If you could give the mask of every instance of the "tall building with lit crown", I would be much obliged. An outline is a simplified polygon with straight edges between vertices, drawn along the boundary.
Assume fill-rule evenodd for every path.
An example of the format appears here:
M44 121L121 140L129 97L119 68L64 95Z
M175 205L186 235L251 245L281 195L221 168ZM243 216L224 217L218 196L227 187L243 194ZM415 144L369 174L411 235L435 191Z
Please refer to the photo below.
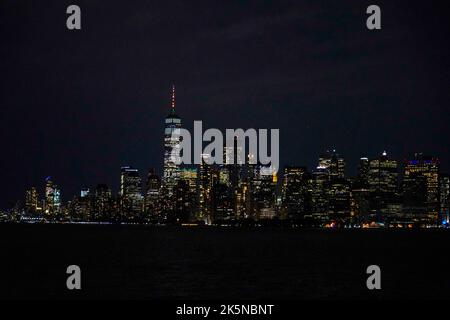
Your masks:
M180 147L180 138L181 120L175 111L175 85L172 88L172 96L170 113L165 120L164 145L164 164L163 185L166 195L170 197L173 193L173 190L179 179L179 166L180 160L179 155Z
M345 172L346 166L345 159L334 150L327 150L326 153L322 154L319 158L318 170L325 170L328 175L327 202L328 216L333 222L340 223L348 219L350 215L351 193L349 181L345 177Z
M368 178L370 194L371 209L373 214L380 216L378 217L395 214L399 214L401 210L399 206L400 201L399 196L398 165L397 161L389 158L386 152L384 151L381 156L375 159L371 159L369 163L369 171Z
M405 208L405 213L412 216L413 220L431 224L438 223L440 207L439 188L440 164L438 159L430 156L425 156L421 153L416 153L414 158L405 162L404 173L403 188Z

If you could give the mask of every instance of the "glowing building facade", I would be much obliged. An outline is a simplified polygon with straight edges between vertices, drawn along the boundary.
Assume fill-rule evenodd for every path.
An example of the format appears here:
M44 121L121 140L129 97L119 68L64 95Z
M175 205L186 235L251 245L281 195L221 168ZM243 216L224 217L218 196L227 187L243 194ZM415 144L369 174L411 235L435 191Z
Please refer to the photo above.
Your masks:
M413 220L418 221L425 221L429 223L438 223L439 212L440 208L439 187L440 166L438 158L426 156L420 153L415 153L415 158L405 161L403 186L405 209L405 213L412 216Z
M180 161L179 154L181 146L180 145L180 138L181 120L175 111L175 88L173 85L172 92L172 96L171 109L169 114L165 120L164 145L164 163L163 186L165 195L169 197L173 194L174 188L177 184L179 179L179 165Z
M35 187L32 187L32 188L26 191L25 208L28 213L34 214L38 212L39 204L39 196L37 191Z
M161 180L153 169L150 169L147 176L146 186L145 193L145 210L146 218L150 220L155 221L161 219L161 205L160 201L161 191Z
M45 187L45 212L46 216L50 217L54 217L58 215L60 213L61 205L61 193L59 188L53 182L51 177L47 177L45 181L46 182Z
M320 155L319 160L318 168L329 170L328 171L331 178L345 178L345 168L346 166L345 159L338 154L335 150L327 150L324 154Z
M125 166L121 168L120 185L121 209L122 217L126 220L133 220L139 217L142 211L143 207L143 198L141 192L141 185L142 181L138 170L129 166Z
M293 219L301 219L308 210L308 175L306 167L289 166L284 169L282 189L282 200L283 206L282 213L284 218Z
M386 215L399 214L401 210L399 196L398 165L397 161L393 160L388 157L386 152L383 152L379 158L370 160L368 179L370 194L371 209L373 214L378 215L380 220L382 215Z

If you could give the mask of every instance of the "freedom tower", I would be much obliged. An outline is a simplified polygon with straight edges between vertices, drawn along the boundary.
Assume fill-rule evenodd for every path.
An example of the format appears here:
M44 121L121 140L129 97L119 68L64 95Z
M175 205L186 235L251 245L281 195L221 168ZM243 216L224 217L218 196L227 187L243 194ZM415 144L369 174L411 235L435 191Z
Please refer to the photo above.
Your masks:
M175 111L175 86L172 86L171 107L169 115L165 118L164 147L164 162L163 185L166 195L171 196L174 188L178 182L179 178L179 165L176 163L180 163L179 155L180 143L180 136L181 120Z

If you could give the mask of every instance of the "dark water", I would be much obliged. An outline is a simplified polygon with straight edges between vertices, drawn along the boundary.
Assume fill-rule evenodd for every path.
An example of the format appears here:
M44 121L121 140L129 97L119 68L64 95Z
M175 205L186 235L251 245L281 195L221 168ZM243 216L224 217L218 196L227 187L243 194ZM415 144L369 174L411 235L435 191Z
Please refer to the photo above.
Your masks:
M31 225L0 225L1 281L0 298L95 298L198 299L319 299L450 298L450 263L449 254L450 232L442 230L404 231L376 230L329 231L315 230L184 228L172 228L120 226ZM82 272L82 290L77 292L66 290L66 267L73 264L80 265ZM372 264L380 265L382 273L382 290L374 292L366 288L366 267Z

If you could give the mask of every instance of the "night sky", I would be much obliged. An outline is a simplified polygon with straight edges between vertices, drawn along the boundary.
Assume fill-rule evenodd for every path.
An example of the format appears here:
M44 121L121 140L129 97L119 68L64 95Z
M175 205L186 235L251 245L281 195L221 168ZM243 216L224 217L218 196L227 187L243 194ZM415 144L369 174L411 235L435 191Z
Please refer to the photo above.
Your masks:
M348 173L353 174L360 156L376 157L384 150L399 161L418 151L441 157L442 171L450 172L449 125L448 111L450 103L449 12L442 1L245 1L239 0L215 1L31 1L1 0L0 5L0 73L1 77L0 112L1 165L0 208L11 208L17 200L23 201L25 190L34 184L42 195L45 177L50 175L61 188L64 202L68 200L83 186L93 187L99 183L107 183L117 192L121 165L132 165L141 170L143 177L151 166L161 172L163 155L163 121L169 110L171 84L177 85L177 110L186 128L191 128L194 120L203 120L205 128L280 128L280 165L293 164L315 167L319 153L329 148L336 148L348 161ZM82 31L69 31L66 27L66 7L71 4L80 5L82 12ZM372 32L366 28L366 7L372 4L380 5L382 12L382 30Z

